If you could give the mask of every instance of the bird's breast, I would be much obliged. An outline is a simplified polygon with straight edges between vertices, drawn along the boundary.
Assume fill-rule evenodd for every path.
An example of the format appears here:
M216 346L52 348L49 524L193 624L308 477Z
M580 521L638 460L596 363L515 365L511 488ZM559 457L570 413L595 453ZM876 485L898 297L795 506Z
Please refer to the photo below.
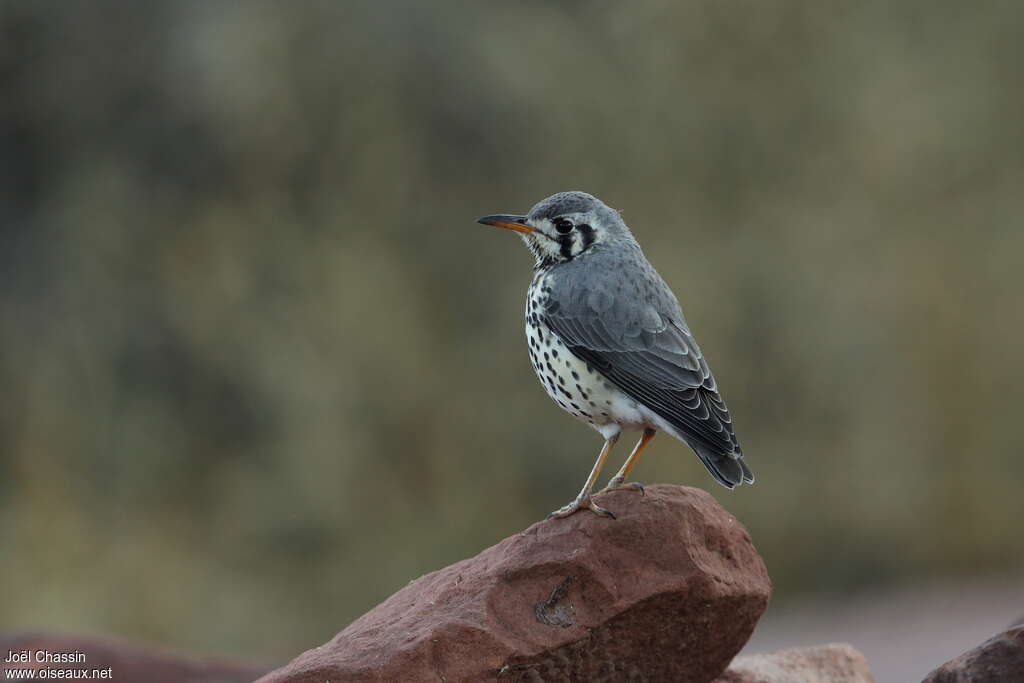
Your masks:
M613 423L626 430L640 430L651 424L649 411L608 382L598 371L574 354L542 321L551 292L547 275L537 273L528 291L526 310L526 334L531 363L545 391L565 411L596 428Z

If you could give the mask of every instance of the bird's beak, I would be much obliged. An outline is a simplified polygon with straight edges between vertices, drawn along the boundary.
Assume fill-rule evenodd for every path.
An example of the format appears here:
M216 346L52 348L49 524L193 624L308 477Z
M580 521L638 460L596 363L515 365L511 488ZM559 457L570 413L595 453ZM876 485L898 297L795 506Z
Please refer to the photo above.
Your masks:
M527 234L535 232L536 228L525 224L526 217L518 215L509 215L500 214L486 216L479 218L477 222L482 224L495 226Z

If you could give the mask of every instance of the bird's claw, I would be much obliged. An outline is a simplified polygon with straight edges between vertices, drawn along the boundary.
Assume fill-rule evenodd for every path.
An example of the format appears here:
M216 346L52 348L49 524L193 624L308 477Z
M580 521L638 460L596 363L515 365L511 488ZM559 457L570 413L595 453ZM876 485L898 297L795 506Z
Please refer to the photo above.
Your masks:
M583 498L578 498L567 505L549 514L546 519L557 518L563 518L583 509L588 509L600 516L608 517L612 519L617 519L616 515L610 511L597 505L593 501L590 495Z
M642 495L646 495L645 487L640 482L631 482L628 484L624 484L622 478L614 477L603 490L598 493L605 493L613 490L624 489L634 489L639 491Z

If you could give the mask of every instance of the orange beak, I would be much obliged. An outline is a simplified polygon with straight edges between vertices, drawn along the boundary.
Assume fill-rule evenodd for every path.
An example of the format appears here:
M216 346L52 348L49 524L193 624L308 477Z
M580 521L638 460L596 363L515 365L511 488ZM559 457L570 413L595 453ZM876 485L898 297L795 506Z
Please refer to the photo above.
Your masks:
M479 218L477 222L482 224L495 226L526 234L533 233L537 229L525 224L526 216L498 214L486 216Z

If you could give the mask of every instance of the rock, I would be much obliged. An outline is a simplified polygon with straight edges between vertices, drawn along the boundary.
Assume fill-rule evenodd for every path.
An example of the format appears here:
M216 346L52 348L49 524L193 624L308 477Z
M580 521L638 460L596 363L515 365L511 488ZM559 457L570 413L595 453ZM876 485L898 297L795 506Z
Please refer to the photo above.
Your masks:
M184 681L201 681L205 683L246 683L265 673L270 667L238 663L224 660L204 660L181 656L154 648L116 641L73 636L33 633L0 636L0 651L6 656L9 651L17 653L28 650L30 659L35 659L35 653L40 650L52 653L81 653L85 661L68 663L18 662L3 664L4 669L45 669L63 670L72 669L102 670L111 669L108 679L124 683L180 683Z
M873 683L874 679L864 656L850 645L842 643L790 649L766 654L757 654L737 657L721 676L715 679L712 683Z
M261 678L261 683L319 681L432 681L649 681L706 682L719 675L747 640L767 604L771 582L746 530L704 490L660 485L648 487L645 496L634 490L614 491L600 496L601 504L618 514L617 522L584 511L566 518L540 522L469 559L418 579L351 624L328 643L304 653L284 667Z
M999 683L1024 680L1024 626L1016 626L990 639L950 661L933 671L924 679L924 683Z

